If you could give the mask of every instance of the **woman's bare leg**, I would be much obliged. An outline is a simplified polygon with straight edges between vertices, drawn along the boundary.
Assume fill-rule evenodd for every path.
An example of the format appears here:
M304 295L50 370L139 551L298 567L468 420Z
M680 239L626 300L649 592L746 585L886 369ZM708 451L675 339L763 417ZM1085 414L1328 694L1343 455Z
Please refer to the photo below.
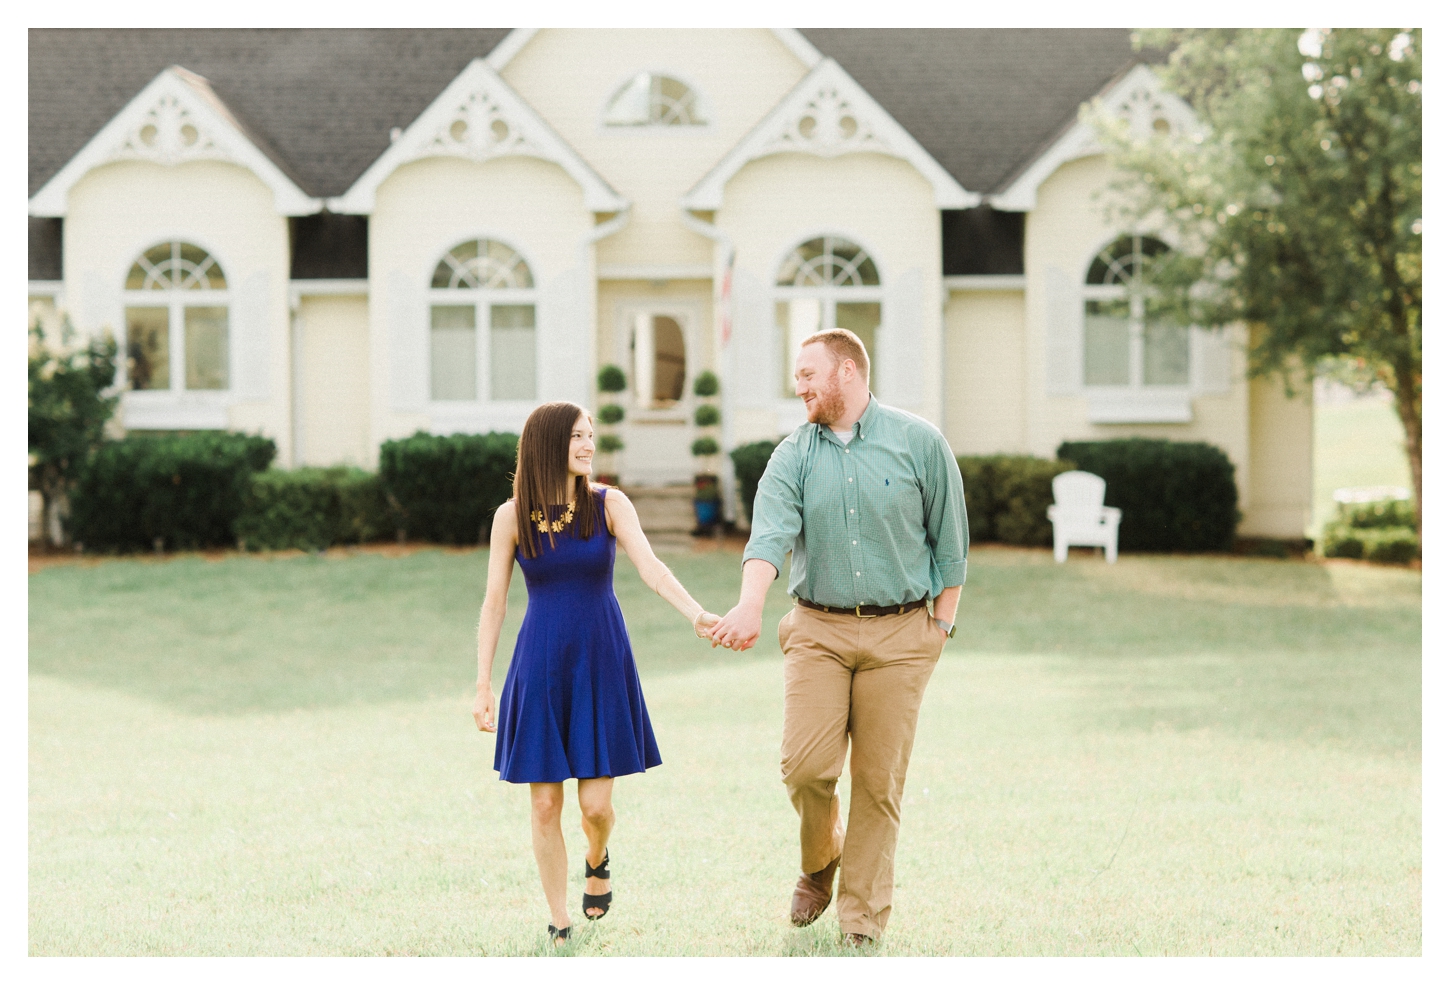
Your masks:
M612 805L613 777L602 777L578 780L578 793L582 819L582 826L588 842L586 860L591 867L600 865L605 857L609 837L615 822L615 815ZM601 895L611 890L611 880L590 877L586 879L584 893L591 895ZM598 916L604 912L599 908L590 908L585 915Z
M571 925L565 900L567 891L567 855L560 821L563 802L563 783L530 783L532 842L542 884L551 916L552 925L561 929Z

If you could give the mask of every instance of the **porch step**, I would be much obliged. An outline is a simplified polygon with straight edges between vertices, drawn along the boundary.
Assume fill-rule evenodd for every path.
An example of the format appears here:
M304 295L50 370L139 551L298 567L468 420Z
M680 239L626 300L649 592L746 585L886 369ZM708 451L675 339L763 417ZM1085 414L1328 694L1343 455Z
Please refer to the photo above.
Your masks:
M696 526L693 503L694 495L693 485L674 485L659 487L621 487L638 512L643 531L647 534L689 534Z

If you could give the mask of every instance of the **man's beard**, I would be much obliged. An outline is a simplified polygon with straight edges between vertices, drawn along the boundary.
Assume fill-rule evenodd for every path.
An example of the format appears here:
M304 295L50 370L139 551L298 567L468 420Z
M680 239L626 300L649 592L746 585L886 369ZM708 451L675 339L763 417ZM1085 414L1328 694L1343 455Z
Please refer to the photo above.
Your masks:
M829 426L842 418L845 413L844 401L839 381L839 370L833 372L826 385L819 389L815 409L808 413L808 421L815 424Z

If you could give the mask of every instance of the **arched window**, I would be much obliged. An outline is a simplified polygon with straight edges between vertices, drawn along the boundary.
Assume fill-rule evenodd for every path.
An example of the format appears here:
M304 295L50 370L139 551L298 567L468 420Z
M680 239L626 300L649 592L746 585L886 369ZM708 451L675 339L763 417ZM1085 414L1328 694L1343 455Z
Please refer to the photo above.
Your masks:
M775 292L775 318L784 346L783 396L795 398L794 366L798 349L803 339L824 328L838 327L850 330L861 338L870 359L875 360L875 336L881 322L881 294L880 279L875 262L859 245L839 237L825 236L805 241L792 250L778 271Z
M673 406L683 397L686 372L685 334L679 319L671 315L642 311L635 316L630 344L634 373L633 377L636 405L642 408L665 408Z
M640 72L623 85L610 100L604 113L604 123L609 126L675 126L702 125L707 122L697 95L688 85L673 77L649 72Z
M147 249L132 265L125 282L126 366L127 385L134 390L169 391L192 390L225 390L229 388L229 318L227 281L221 265L205 250L188 242L170 241Z
M1146 303L1151 290L1152 260L1170 251L1167 244L1147 236L1124 235L1100 252L1089 267L1084 293L1085 299L1083 381L1089 387L1189 386L1190 346L1188 328L1150 319Z
M528 264L516 250L494 239L468 240L449 251L435 267L430 293L430 396L434 401L532 400L536 398L535 284ZM488 381L485 393L478 383Z

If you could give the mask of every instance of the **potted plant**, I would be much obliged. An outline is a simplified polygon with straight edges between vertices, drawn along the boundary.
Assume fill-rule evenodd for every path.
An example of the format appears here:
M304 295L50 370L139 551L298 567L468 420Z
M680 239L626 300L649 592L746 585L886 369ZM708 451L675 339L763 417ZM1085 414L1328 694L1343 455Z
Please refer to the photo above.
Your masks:
M719 479L713 467L714 458L720 451L720 446L713 434L721 419L719 410L711 401L719 392L719 382L715 374L707 370L697 376L693 385L693 392L700 400L694 411L694 423L701 433L691 445L691 452L700 462L694 480L694 506L697 522L696 535L712 534L722 520L722 499Z
M619 486L619 476L615 464L615 454L624 448L624 443L614 429L625 418L625 410L619 403L610 402L600 405L595 418L601 429L595 446L605 460L596 476L596 481L606 485ZM613 395L624 391L627 387L627 380L623 370L616 365L606 365L600 369L597 381L598 388L603 394Z

